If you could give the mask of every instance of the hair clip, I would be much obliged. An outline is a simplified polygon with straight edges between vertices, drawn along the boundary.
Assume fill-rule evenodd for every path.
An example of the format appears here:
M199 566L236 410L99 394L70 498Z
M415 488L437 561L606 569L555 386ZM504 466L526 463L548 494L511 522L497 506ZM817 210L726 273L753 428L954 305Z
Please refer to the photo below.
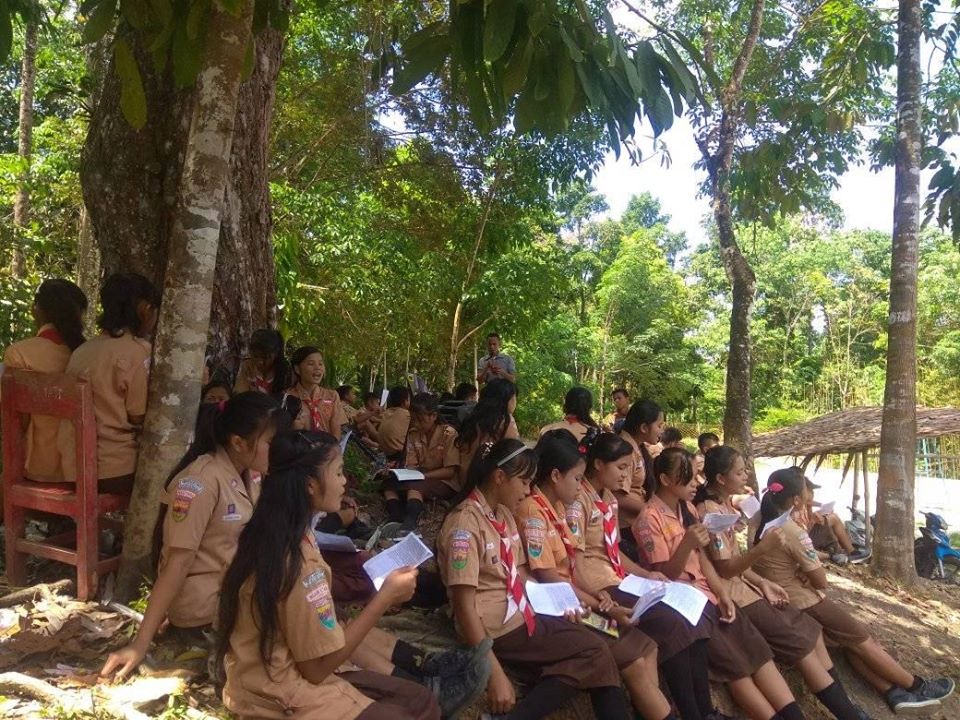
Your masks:
M479 450L481 459L486 459L492 449L494 444L490 442L486 442L481 444Z
M519 455L527 449L525 445L521 445L521 446L496 463L496 467L499 468L505 464Z
M586 455L588 451L588 449L585 444L582 444L578 445L578 451L580 455Z
M778 482L774 482L768 486L767 490L776 494L784 490L784 486Z

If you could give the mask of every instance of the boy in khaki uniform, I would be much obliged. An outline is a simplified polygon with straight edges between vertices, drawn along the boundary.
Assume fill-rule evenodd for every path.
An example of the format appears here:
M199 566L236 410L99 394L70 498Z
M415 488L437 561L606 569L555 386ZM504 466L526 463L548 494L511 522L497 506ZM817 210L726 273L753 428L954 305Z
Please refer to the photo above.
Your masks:
M411 401L409 389L398 386L391 389L388 395L386 408L381 416L378 428L378 445L385 455L388 461L401 462L404 458L404 449L410 425L410 407Z

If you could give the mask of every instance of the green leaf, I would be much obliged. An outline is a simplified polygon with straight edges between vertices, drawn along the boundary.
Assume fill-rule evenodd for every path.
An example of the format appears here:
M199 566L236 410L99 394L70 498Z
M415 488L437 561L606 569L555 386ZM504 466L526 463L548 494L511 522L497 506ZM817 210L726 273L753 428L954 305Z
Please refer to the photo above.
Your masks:
M191 41L195 41L200 38L206 23L209 10L209 0L192 0L189 11L187 15L185 27L187 38Z
M584 61L584 55L573 39L562 25L559 28L560 36L567 48L570 57L573 61L578 63Z
M135 129L143 129L147 119L147 105L141 77L138 65L131 48L124 39L119 39L115 42L114 49L115 68L121 84L121 93L120 104L122 113L129 124Z
M708 64L700 51L683 33L674 30L671 34L676 41L688 52L695 63L703 70L706 75L711 87L717 92L724 85L712 65Z
M106 34L114 25L115 16L117 7L117 0L100 0L85 23L81 37L84 43L91 43L96 42L103 38Z
M566 117L572 105L576 89L575 82L575 75L574 62L569 56L562 54L557 54L557 86L558 108L561 113L561 117Z
M142 30L147 27L150 23L151 18L149 9L145 0L120 0L120 11L122 16L130 26L138 30Z
M282 33L286 33L289 28L290 13L283 5L280 0L271 0L269 15L270 26L274 29Z
M523 86L526 81L534 48L532 38L528 38L527 42L522 45L518 44L511 56L505 68L501 82L502 95L505 101L509 101Z
M659 87L657 92L650 104L646 106L646 114L651 123L655 136L659 135L665 130L672 126L673 120L673 108L669 97L662 87Z
M11 12L9 6L5 5L0 9L0 61L5 61L10 52L12 45L12 21Z
M200 40L192 41L188 36L186 29L183 24L178 24L174 30L172 52L172 60L175 84L179 87L188 87L194 83L202 65L203 44Z
M438 34L417 43L409 53L405 53L405 62L402 68L396 73L391 92L397 95L407 92L442 65L449 53L450 48L449 39L446 34Z
M485 61L492 63L499 59L507 49L513 34L516 18L517 8L515 0L492 0L487 4L484 22L484 29L483 48Z

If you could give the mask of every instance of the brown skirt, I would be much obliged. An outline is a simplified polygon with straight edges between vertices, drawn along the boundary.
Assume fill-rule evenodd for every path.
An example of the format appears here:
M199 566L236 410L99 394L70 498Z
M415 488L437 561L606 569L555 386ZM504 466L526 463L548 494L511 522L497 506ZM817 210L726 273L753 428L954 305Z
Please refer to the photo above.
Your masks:
M620 627L620 638L615 638L602 633L598 633L606 642L612 653L618 669L622 671L629 667L638 660L648 656L657 650L657 644L644 633L634 627Z
M815 619L822 627L824 638L828 645L847 647L856 647L870 638L870 632L865 626L854 618L847 609L826 597L815 605L807 608L803 611Z
M646 611L639 619L636 628L654 642L658 648L658 662L662 663L688 647L698 640L709 639L711 632L711 622L703 615L697 625L693 626L682 616L664 603L658 603ZM616 585L605 589L615 601L628 608L636 603L637 597L621 591Z
M708 617L712 625L711 637L707 643L708 661L711 679L725 683L735 681L751 675L762 666L773 659L773 653L763 637L745 614L738 612L732 623L720 622L717 606L708 601L704 610L704 617Z
M333 599L338 602L358 602L366 600L372 597L376 591L371 579L363 569L363 564L371 556L365 552L345 552L322 550L321 554L325 562L330 566L332 575L331 590Z
M452 487L442 480L434 479L426 479L419 481L411 481L403 482L397 481L392 474L384 474L381 484L381 490L404 494L412 490L421 493L425 499L449 499L457 493ZM456 476L450 480L455 482Z
M509 668L514 675L524 684L533 685L546 678L556 678L573 687L583 690L604 687L620 687L619 671L611 651L601 633L560 618L536 616L536 632L530 637L524 625L494 640L493 650L498 660Z
M813 651L822 631L819 624L810 616L789 605L782 609L775 607L763 598L746 606L738 607L738 611L746 616L767 642L777 662L789 667L794 666Z
M352 671L339 674L339 677L348 682L361 693L374 701L357 716L357 720L440 720L441 716L439 705L431 692L425 687L414 682L370 671Z

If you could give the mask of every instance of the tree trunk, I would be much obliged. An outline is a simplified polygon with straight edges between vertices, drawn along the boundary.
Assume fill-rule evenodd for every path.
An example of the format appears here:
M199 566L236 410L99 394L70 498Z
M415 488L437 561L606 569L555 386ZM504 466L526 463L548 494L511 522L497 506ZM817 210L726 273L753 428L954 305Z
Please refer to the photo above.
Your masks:
M153 530L165 478L192 440L196 412L200 399L200 379L206 351L225 191L231 174L231 152L244 57L250 38L254 0L246 0L235 17L216 3L211 4L204 65L197 78L190 123L168 247L165 285L156 341L148 405L132 499L127 517L121 570L117 583L118 596L129 597L136 591L144 564L151 556Z
M92 225L88 211L84 207L81 211L77 256L77 283L88 299L88 309L84 323L87 336L91 337L96 331L96 310L98 303L101 280L101 266L100 251L93 233Z
M30 183L30 164L32 151L33 105L36 76L37 26L36 22L27 22L24 30L25 34L21 73L21 91L19 109L19 132L18 157L21 163L14 203L14 221L15 235L11 265L11 274L17 278L24 278L25 270L24 246L26 241L23 231L29 221Z
M895 167L895 199L891 270L886 377L882 423L877 500L878 517L873 566L876 572L909 584L917 580L913 554L914 528L914 488L916 437L916 317L920 199L921 83L920 44L922 25L920 0L900 0L898 21L897 98L897 137Z

